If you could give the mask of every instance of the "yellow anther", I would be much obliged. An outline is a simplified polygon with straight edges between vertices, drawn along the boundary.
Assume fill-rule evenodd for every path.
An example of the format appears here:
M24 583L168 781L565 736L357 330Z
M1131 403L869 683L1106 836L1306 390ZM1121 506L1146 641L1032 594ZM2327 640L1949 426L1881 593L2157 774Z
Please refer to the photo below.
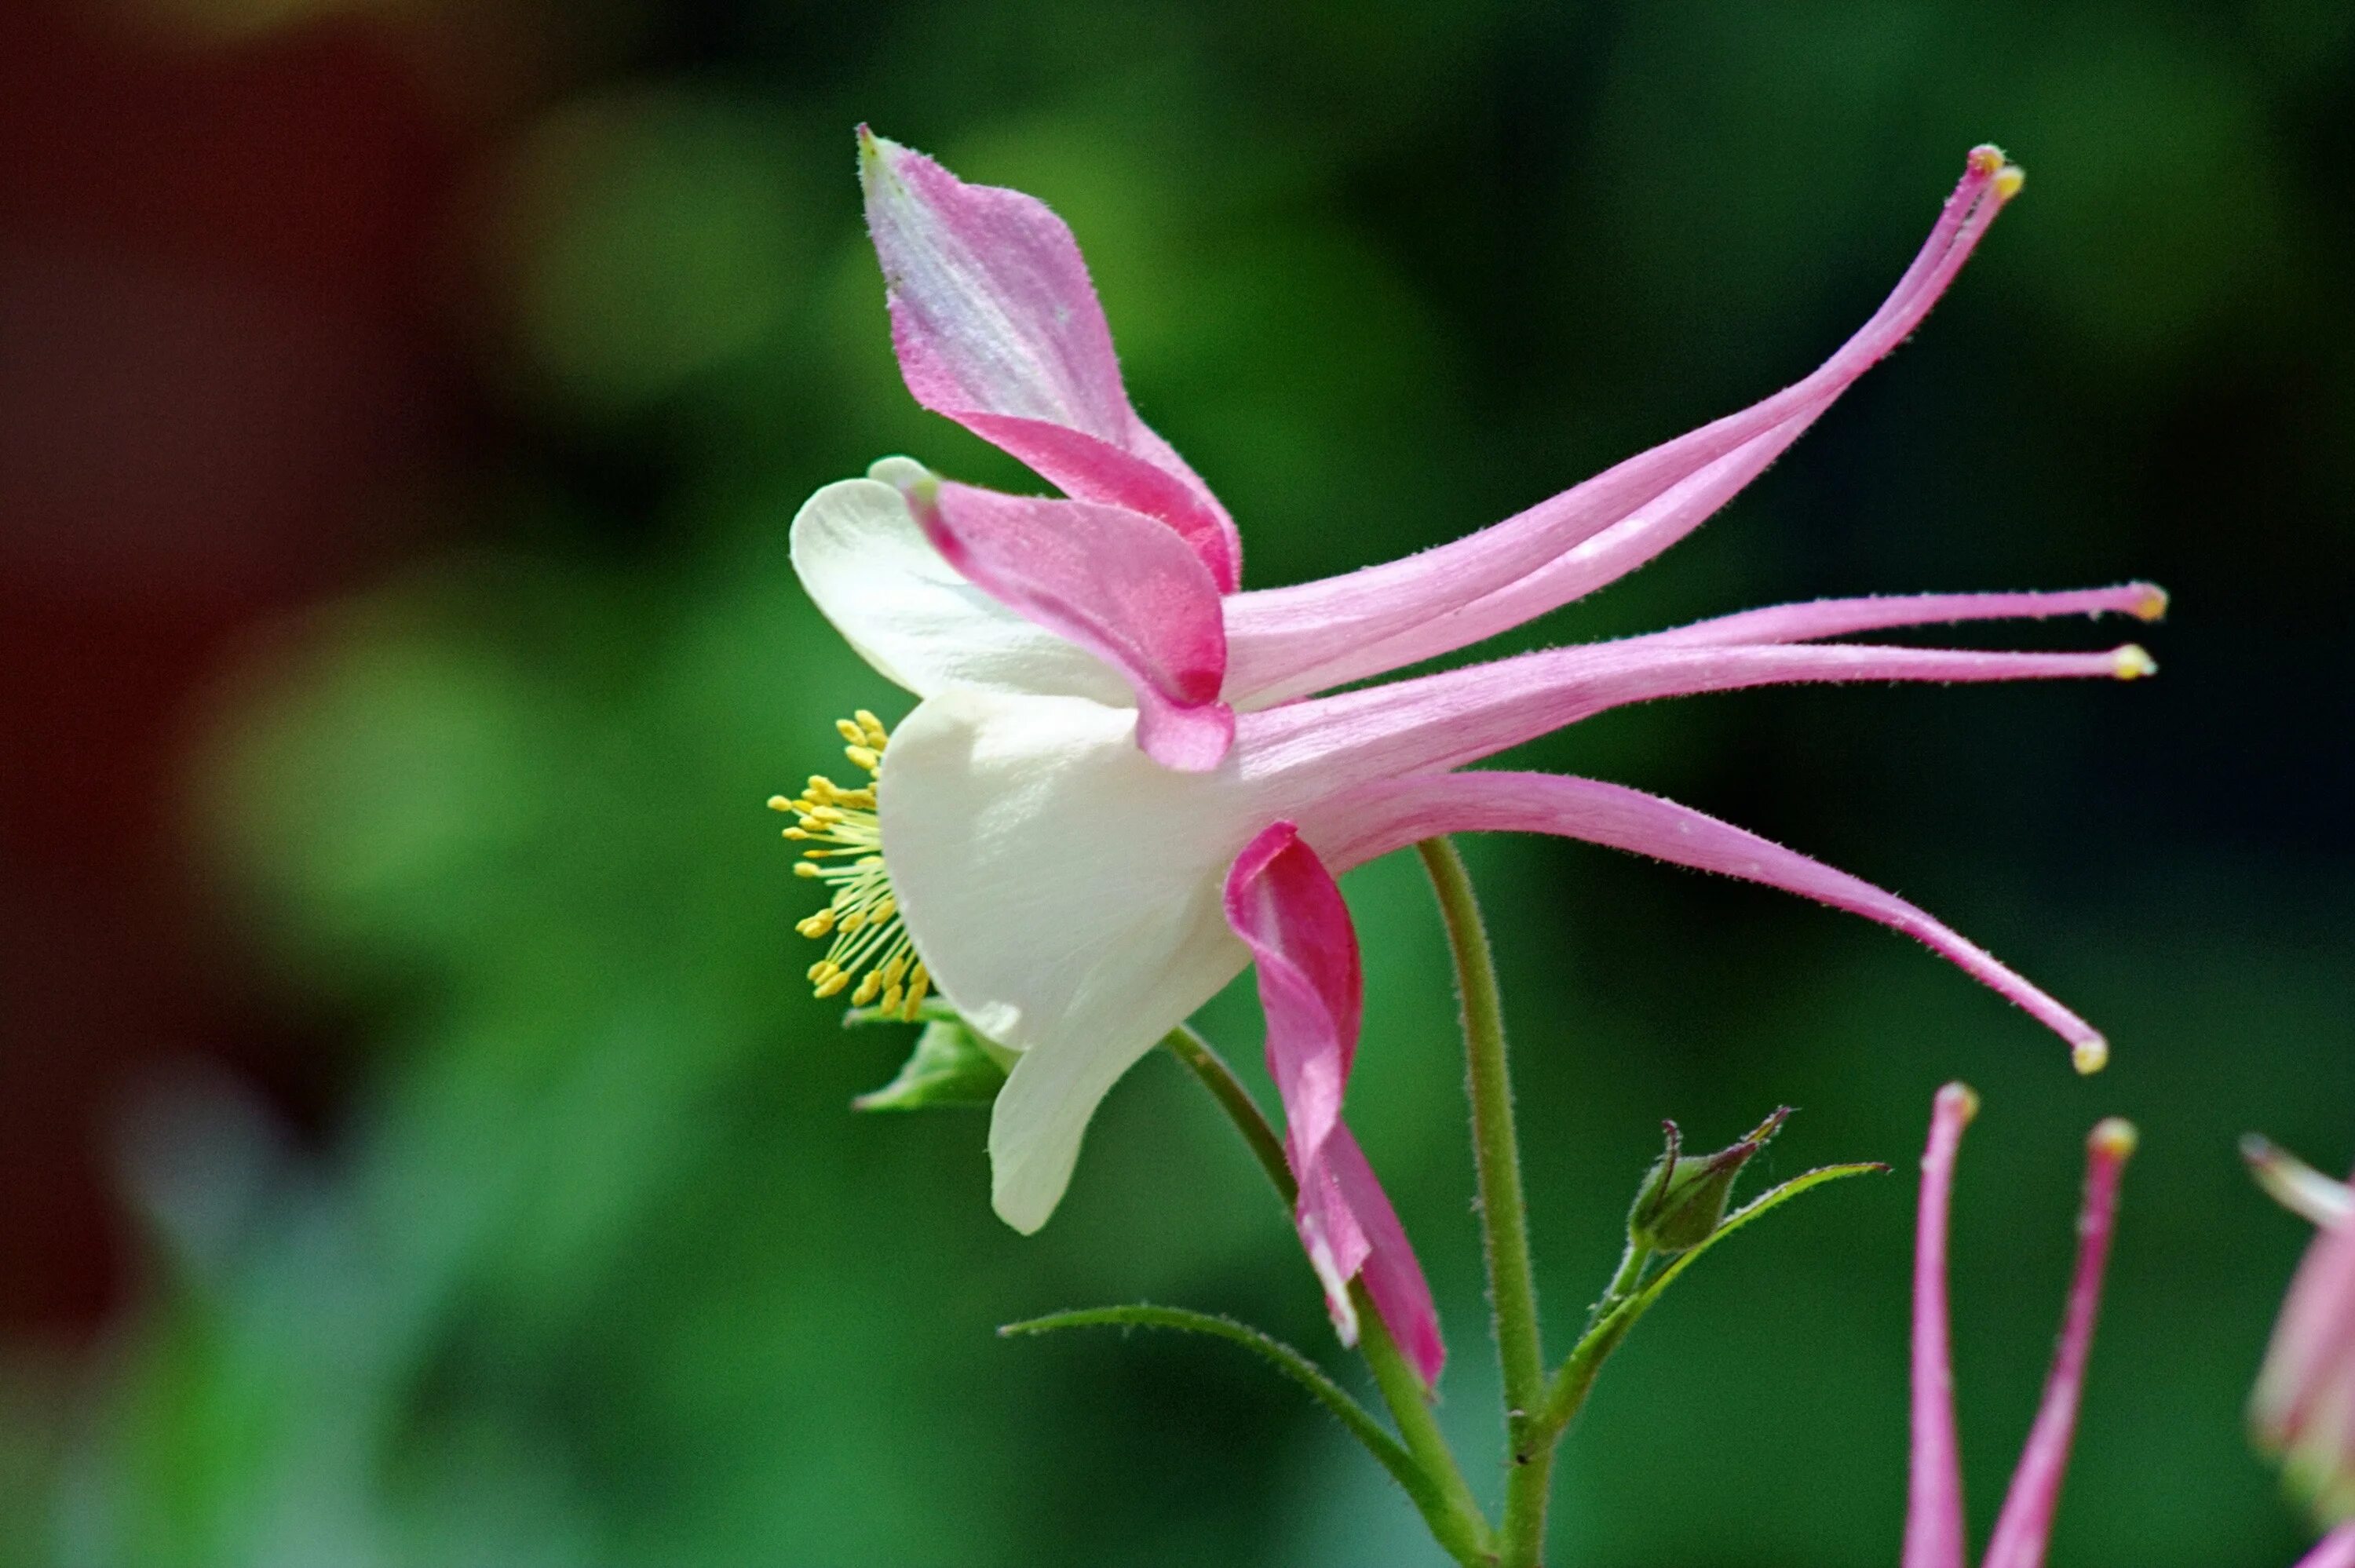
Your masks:
M2101 1071L2106 1066L2109 1057L2109 1048L2105 1040L2097 1036L2075 1044L2073 1048L2073 1062L2075 1068L2081 1075L2089 1075Z
M2158 667L2147 651L2136 644L2126 644L2114 652L2115 672L2118 679L2130 680L2156 675Z
M2138 1130L2132 1122L2113 1116L2097 1123L2089 1135L2089 1148L2093 1152L2122 1160L2134 1154L2138 1143Z
M2169 597L2164 589L2155 585L2139 585L2140 594L2130 612L2147 622L2155 622L2164 618L2169 606Z
M771 808L798 813L795 826L784 830L785 838L815 842L794 865L796 876L824 881L832 891L826 906L795 924L801 936L832 940L826 958L811 967L807 976L819 998L833 997L856 983L852 1002L862 1007L881 997L885 1011L913 1020L930 982L901 923L884 858L875 789L868 785L847 790L824 775L812 775L799 798L772 797ZM890 737L879 718L862 708L835 725L850 760L871 774L876 771Z
M1998 200L2007 202L2016 196L2024 185L2025 175L2024 169L2018 164L2007 164L1994 173L1991 188Z
M2001 148L1992 143L1982 143L1973 148L1966 157L1971 171L1981 175L1990 175L1998 172L2008 164L2007 156Z

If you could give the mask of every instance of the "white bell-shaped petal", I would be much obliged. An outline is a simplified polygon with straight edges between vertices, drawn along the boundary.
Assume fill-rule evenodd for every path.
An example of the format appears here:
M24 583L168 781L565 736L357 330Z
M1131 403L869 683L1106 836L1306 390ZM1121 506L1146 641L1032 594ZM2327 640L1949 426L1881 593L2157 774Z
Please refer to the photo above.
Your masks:
M996 1210L1018 1231L1034 1232L1050 1214L1068 1182L1088 1120L1114 1080L1243 968L1248 953L1229 929L1219 898L1225 868L1262 821L1263 801L1232 767L1194 775L1158 766L1135 744L1135 711L1072 696L1021 694L959 687L928 699L894 732L878 786L882 831L901 915L936 988L977 1030L1023 1053L996 1104L990 1139Z
M818 490L798 512L791 527L791 558L807 593L854 649L887 679L922 698L953 686L1085 695L1114 706L1133 705L1133 694L1121 676L1092 654L1001 605L951 567L911 517L896 482L922 469L906 458L888 458L872 466L868 478L841 481Z

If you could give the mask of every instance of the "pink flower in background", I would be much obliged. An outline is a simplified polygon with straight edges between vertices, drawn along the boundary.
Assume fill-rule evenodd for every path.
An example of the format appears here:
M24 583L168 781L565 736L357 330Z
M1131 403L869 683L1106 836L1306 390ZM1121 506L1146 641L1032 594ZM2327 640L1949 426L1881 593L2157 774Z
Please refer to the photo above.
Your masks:
M1962 1084L1949 1084L1937 1094L1923 1167L1914 1280L1912 1442L1908 1519L1902 1568L1966 1568L1961 1476L1954 1409L1946 1290L1948 1220L1955 1168L1963 1131L1977 1111L1977 1097ZM2137 1139L2131 1124L2111 1118L2091 1131L2077 1259L2058 1346L2037 1414L1980 1568L2041 1568L2071 1446L2115 1223L2120 1174Z
M1270 891L1304 855L1327 877L1433 833L1487 830L1562 834L1785 888L1909 932L2059 1032L2089 1072L2105 1056L2102 1036L2056 1001L1906 901L1681 805L1598 780L1460 768L1610 707L1671 695L1795 682L2135 677L2153 668L2142 650L2027 654L1819 642L1884 628L2014 617L2161 613L2165 596L2144 583L2081 591L1842 599L1756 610L1625 641L1562 648L1319 696L1476 642L1576 599L1646 562L1713 514L1923 320L2021 178L1994 148L1977 148L1921 251L1881 308L1813 375L1753 406L1651 450L1487 530L1413 556L1299 587L1242 591L1240 539L1226 509L1129 405L1101 310L1069 229L1031 196L963 183L926 157L861 132L861 171L902 372L916 399L1000 445L1065 491L1062 498L1011 496L942 480L903 457L819 491L794 520L793 559L812 599L875 669L921 699L890 739L859 721L878 780L793 830L826 839L806 874L832 879L836 902L809 923L837 944L811 977L829 995L868 962L899 968L861 980L860 997L908 998L900 976L935 986L977 1031L1018 1054L992 1115L993 1202L1009 1224L1034 1231L1058 1204L1094 1107L1125 1069L1252 960L1281 951L1299 972L1276 989L1294 1022L1272 1044L1296 1159L1355 1170L1337 1107L1356 1018L1314 974L1296 933L1346 931L1346 910L1318 894L1315 918L1284 916ZM1355 1249L1345 1208L1377 1258L1382 1217L1349 1204L1371 1176L1302 1211L1329 1289ZM1288 1033L1322 1008L1314 1050Z
M2344 1521L2355 1515L2355 1192L2254 1139L2249 1157L2270 1191L2296 1212L2317 1224L2318 1231L2296 1275L2275 1330L2252 1402L2253 1423L2262 1444L2283 1456L2292 1482L2311 1495L2325 1520ZM2355 1524L2332 1539L2348 1541L2346 1563L2355 1563Z

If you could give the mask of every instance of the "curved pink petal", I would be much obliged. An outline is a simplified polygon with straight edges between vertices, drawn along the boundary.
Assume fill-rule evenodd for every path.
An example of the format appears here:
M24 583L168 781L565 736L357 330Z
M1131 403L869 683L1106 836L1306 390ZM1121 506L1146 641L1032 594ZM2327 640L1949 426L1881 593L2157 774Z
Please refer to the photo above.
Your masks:
M1465 832L1526 832L1567 837L1772 886L1869 918L1913 938L2024 1010L2071 1044L2081 1066L2096 1065L2107 1056L2104 1039L2085 1021L1975 944L1908 901L1740 828L1665 799L1625 787L1586 779L1539 773L1497 772L1423 775L1374 784L1327 801L1306 819L1310 834L1332 863L1345 870L1433 834Z
M1964 1128L1976 1114L1978 1098L1966 1085L1950 1082L1936 1094L1928 1141L1922 1165L1913 1290L1912 1360L1912 1403L1908 1511L1901 1568L1966 1568L1962 1483L1953 1395L1947 1288L1947 1239L1955 1165Z
M1278 821L1254 836L1233 862L1223 892L1228 923L1252 952L1266 1024L1266 1059L1285 1110L1285 1151L1300 1189L1295 1218L1301 1238L1326 1290L1328 1308L1345 1342L1354 1342L1357 1328L1348 1284L1361 1272L1382 1319L1428 1383L1436 1378L1444 1354L1428 1287L1393 1210L1341 1119L1341 1104L1362 1021L1362 970L1354 929L1337 884L1289 821Z
M1902 681L1972 682L2047 678L2133 678L2155 670L2147 655L2133 645L2096 653L1993 652L1849 644L1785 644L1735 647L1657 645L1639 639L1546 651L1243 715L1239 721L1252 770L1280 792L1294 787L1319 798L1384 778L1455 768L1610 708L1665 697L1779 683Z
M1639 564L1695 528L1773 461L1840 393L1916 328L1954 277L2019 180L1998 150L1976 148L1927 240L1882 307L1815 373L1757 404L1656 447L1500 524L1419 555L1314 583L1238 596L1230 608L1238 692L1264 702L1318 690L1403 666L1477 641L1574 599Z
M1223 759L1234 736L1234 715L1220 698L1227 657L1219 590L1199 558L1170 530L1141 514L1094 503L1007 495L923 476L903 489L911 514L951 566L1001 603L1102 658L1122 673L1137 694L1139 744L1154 759L1180 771L1206 771Z
M909 390L921 405L958 421L1023 461L1071 495L1139 511L1172 527L1197 551L1222 591L1239 583L1241 545L1231 521L1205 484L1135 413L1124 391L1103 313L1071 232L1043 203L1019 192L966 184L925 156L859 128L860 164L869 230L887 281L894 344Z
M2085 1192L2078 1226L2079 1250L2061 1335L2037 1414L1981 1568L2042 1568L2074 1429L2115 1225L2120 1175L2137 1139L2132 1125L2113 1118L2097 1125L2089 1136Z
M1369 1248L1361 1273L1368 1293L1386 1326L1427 1387L1434 1387L1444 1365L1445 1350L1430 1287L1397 1214L1347 1124L1337 1127L1327 1144L1326 1157L1342 1197L1364 1231Z
M2152 622L2164 617L2169 597L2153 584L2136 582L2110 588L2080 590L1873 596L1774 606L1720 617L1643 636L1637 640L1653 646L1730 645L1806 641L1872 630L1992 620L2041 619L2067 615L2126 614Z

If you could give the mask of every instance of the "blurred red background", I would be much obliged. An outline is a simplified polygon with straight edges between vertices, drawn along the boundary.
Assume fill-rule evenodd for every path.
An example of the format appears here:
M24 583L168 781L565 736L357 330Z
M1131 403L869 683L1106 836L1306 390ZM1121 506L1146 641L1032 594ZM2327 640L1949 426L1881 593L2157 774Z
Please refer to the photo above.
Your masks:
M387 494L424 482L465 429L464 397L421 280L433 269L434 220L490 115L428 90L415 37L359 17L231 41L91 8L22 3L0 8L0 724L11 738L0 786L0 1026L16 1041L0 1056L0 1333L87 1330L116 1297L123 1251L103 1168L107 1109L128 1077L189 1053L229 1061L276 1095L298 1124L319 1109L335 1056L220 980L170 821L186 714L230 647L256 621L377 569L406 548L430 509L378 503Z

